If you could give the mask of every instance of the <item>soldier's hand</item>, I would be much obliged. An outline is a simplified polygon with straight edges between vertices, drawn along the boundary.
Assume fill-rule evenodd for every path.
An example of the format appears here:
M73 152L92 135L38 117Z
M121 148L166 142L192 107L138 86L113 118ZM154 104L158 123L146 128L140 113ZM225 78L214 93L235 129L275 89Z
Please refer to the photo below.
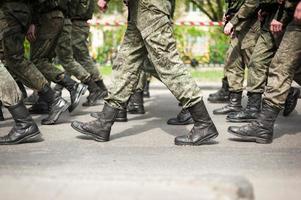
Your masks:
M274 19L273 19L270 25L270 31L274 34L278 34L282 32L283 30L283 23L280 22Z
M102 12L105 12L106 11L108 7L107 6L107 1L105 0L98 0L98 3L97 4L99 8Z
M225 25L224 30L224 34L228 35L232 35L231 34L233 31L234 26L233 25L233 24L229 22Z
M128 6L129 0L125 0L123 1L126 6Z
M278 4L285 4L283 3L287 0L277 0Z
M36 39L36 26L33 24L31 24L28 29L26 36L27 40L30 42L34 42Z
M296 23L301 23L301 2L299 2L296 8L294 15L294 19Z

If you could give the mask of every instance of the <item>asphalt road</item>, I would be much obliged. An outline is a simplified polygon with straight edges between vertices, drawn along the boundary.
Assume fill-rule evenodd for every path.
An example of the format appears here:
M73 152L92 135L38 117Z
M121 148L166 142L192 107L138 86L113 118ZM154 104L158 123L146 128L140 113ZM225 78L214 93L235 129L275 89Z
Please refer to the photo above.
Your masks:
M250 181L254 189L255 199L262 200L301 200L301 125L300 105L292 115L286 118L280 116L275 126L275 139L273 143L268 145L233 141L233 136L227 133L228 124L223 116L214 116L214 120L220 133L219 137L213 143L197 147L179 147L174 145L173 141L176 136L187 133L192 126L166 126L166 121L170 116L175 116L180 109L177 105L177 101L163 85L156 82L151 85L151 98L145 100L147 113L143 115L129 115L129 123L115 123L112 132L111 142L105 143L98 143L86 137L82 136L70 127L70 122L74 120L87 121L93 119L88 115L92 111L100 111L102 107L84 108L80 107L58 125L52 126L40 126L43 136L43 140L35 143L10 146L0 146L0 199L132 199L228 199L222 193L233 193L232 181L242 178ZM0 123L0 135L7 134L12 124L12 119ZM211 114L214 108L222 106L218 104L210 104L205 102ZM205 99L213 90L205 86L204 94ZM42 116L33 117L39 122ZM5 117L10 118L9 114L5 110ZM217 198L216 192L221 192ZM216 189L221 185L222 189Z

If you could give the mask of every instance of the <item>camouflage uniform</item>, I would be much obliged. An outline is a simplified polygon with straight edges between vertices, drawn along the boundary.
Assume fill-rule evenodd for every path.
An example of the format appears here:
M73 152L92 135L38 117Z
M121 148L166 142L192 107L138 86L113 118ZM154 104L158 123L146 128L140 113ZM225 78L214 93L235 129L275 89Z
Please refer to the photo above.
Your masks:
M15 75L24 83L29 87L38 91L40 91L48 82L35 65L26 59L24 55L24 48L23 46L25 38L26 31L31 18L30 9L27 3L23 3L26 1L13 1L11 2L5 2L2 6L0 12L0 23L7 25L3 34L3 29L1 30L3 38L1 41L3 52L5 65L6 65L9 71Z
M279 19L278 18L277 14L279 6L276 2L271 4L261 4L260 6L262 11L268 13L263 22L262 23L262 27L260 31L260 35L258 39L249 63L248 66L249 70L248 75L247 91L254 93L263 93L266 85L268 69L273 58L277 50L279 44L282 38L282 35L277 36L273 35L270 31L270 25L273 18Z
M0 101L3 102L3 105L8 107L11 106L18 104L21 100L22 98L22 94L18 86L12 77L3 65L0 62Z
M89 74L91 74L93 80L96 81L104 79L100 74L99 70L95 64L89 53L88 44L88 40L90 29L90 27L87 21L92 18L93 13L95 6L95 0L87 0L78 2L77 0L72 0L71 3L70 16L72 20L72 40L73 56L77 62L81 64Z
M284 108L283 107L293 80L300 84L301 70L301 42L301 25L296 23L293 20L287 27L284 35L278 50L273 59L269 68L268 79L266 90L264 94L264 99L269 105L280 108ZM287 13L288 17L282 19L285 21L290 21L292 15L292 11L296 4L296 1L286 1L286 9L285 13Z
M257 7L257 0L247 0L245 1L235 1L236 3L232 6L235 8L229 8L237 11L230 21L233 25L235 29L235 34L231 41L230 48L228 51L228 55L225 67L225 76L227 77L229 84L229 91L239 92L243 91L244 73L245 68L247 65L253 52L255 45L259 35L258 33L260 28L259 23L257 19L257 15L256 11Z
M193 82L188 70L184 65L178 53L175 40L173 34L171 19L172 8L174 4L169 1L164 2L157 0L141 0L137 1L129 1L130 16L128 25L123 42L114 63L116 69L116 74L113 86L106 101L109 105L116 108L122 109L124 104L128 99L137 85L140 73L145 59L149 56L161 80L171 91L174 95L182 104L184 109L193 106L202 100L201 91L194 81Z
M48 7L46 3L37 3L33 9L37 11L34 16L34 22L37 26L37 39L31 43L31 59L32 61L48 80L53 82L58 83L64 73L64 71L54 66L53 61L55 57L55 51L58 39L63 29L64 23L64 15L62 11L56 8Z
M86 82L90 76L90 75L83 67L83 66L76 61L75 60L73 56L72 41L71 35L72 31L72 23L70 19L65 17L64 21L64 25L61 33L58 39L56 47L56 53L58 57L60 63L66 71L69 74L73 75L79 80L82 82Z

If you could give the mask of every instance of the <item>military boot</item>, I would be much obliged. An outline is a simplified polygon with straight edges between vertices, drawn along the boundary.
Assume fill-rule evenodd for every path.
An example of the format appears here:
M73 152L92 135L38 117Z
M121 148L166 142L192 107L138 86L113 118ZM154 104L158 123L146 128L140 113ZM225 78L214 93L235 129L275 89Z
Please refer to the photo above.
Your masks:
M237 112L241 111L242 107L241 103L242 97L242 92L230 92L230 100L229 104L219 109L215 109L213 112L213 114L218 115L228 114L232 112Z
M105 84L104 84L103 80L97 80L99 81L95 81L95 82L100 89L102 91L103 91L104 94L102 98L106 97L108 94L108 89L107 89Z
M2 110L2 102L0 100L0 121L4 121L5 120L4 117Z
M90 136L95 140L99 142L105 142L110 140L110 136L111 128L115 121L115 119L118 113L118 109L112 107L106 104L105 104L102 112L102 116L100 116L97 120L86 123L75 121L71 123L72 128L81 133Z
M37 102L31 107L29 109L30 114L49 114L50 110L48 103L42 98L39 98Z
M172 125L184 125L193 124L194 122L189 111L190 110L184 109L182 109L178 115L174 118L170 118L167 122L167 124Z
M262 95L261 93L254 93L248 92L248 101L247 105L245 109L239 112L235 112L229 113L226 119L231 122L250 122L255 120L260 112L261 111Z
M229 102L229 97L230 93L229 90L229 86L228 82L226 78L223 78L222 81L222 87L215 93L210 94L207 100L212 103L225 103Z
M79 83L76 82L69 77L70 76L64 75L63 79L62 79L57 83L65 87L70 93L70 98L71 104L69 108L69 112L72 112L78 105L80 101L80 99L85 93L87 89L87 86L83 84Z
M231 126L228 128L228 132L245 140L253 142L265 144L270 143L272 143L273 139L273 127L280 110L279 108L272 106L271 106L264 102L263 105L262 110L258 117L258 119L254 121L249 124L239 127L235 126Z
M127 114L127 110L125 109L121 109L123 110L119 110L117 115L115 119L115 122L126 122L128 121ZM102 112L93 112L92 114L91 112L91 117L98 119L99 118L102 116Z
M289 93L286 100L284 105L283 116L289 116L293 111L295 108L297 104L299 96L300 96L300 89L292 87L291 87L289 91Z
M150 93L149 89L150 81L146 81L146 84L143 91L143 97L146 98L150 98Z
M56 94L56 95L61 96L62 96L62 92L64 88L62 85L58 84L56 84L53 89Z
M24 85L21 81L17 80L16 81L16 82L19 88L22 93L23 100L24 99L28 97L26 89Z
M8 109L12 116L15 122L15 123L8 135L1 137L0 138L0 145L5 145L16 144L29 141L35 139L41 135L40 131L38 127L31 117L23 102L19 102L17 105L8 107Z
M87 101L82 105L86 107L93 106L97 105L97 100L103 99L106 95L107 97L107 91L106 89L102 89L99 87L98 86L95 81L94 81L90 78L89 80L84 83L88 86L89 96L87 97Z
M213 122L210 117L206 108L203 101L202 101L189 108L188 109L194 121L194 125L192 129L188 135L180 136L176 137L175 140L175 144L178 145L200 145L205 143L217 137L218 136L218 132Z
M133 94L132 94L129 100L127 109L130 114L145 114L144 105L143 95L143 91L137 91Z
M37 104L37 102L39 98L37 91L34 91L31 95L24 99L25 106L26 105L34 105L36 102Z
M49 110L50 110L48 115L47 118L44 119L43 118L41 123L44 125L51 125L56 123L62 113L63 113L69 108L70 104L60 96L55 93L50 87L51 86L46 85L39 93L40 99L41 97L43 101L46 101L49 106Z

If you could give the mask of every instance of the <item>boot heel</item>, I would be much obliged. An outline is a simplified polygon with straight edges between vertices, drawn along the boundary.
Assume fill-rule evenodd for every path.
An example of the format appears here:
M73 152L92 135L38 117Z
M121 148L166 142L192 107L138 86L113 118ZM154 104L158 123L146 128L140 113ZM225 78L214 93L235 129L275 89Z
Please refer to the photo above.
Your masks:
M263 144L268 144L272 143L273 140L271 139L257 139L259 138L255 139L256 143Z

